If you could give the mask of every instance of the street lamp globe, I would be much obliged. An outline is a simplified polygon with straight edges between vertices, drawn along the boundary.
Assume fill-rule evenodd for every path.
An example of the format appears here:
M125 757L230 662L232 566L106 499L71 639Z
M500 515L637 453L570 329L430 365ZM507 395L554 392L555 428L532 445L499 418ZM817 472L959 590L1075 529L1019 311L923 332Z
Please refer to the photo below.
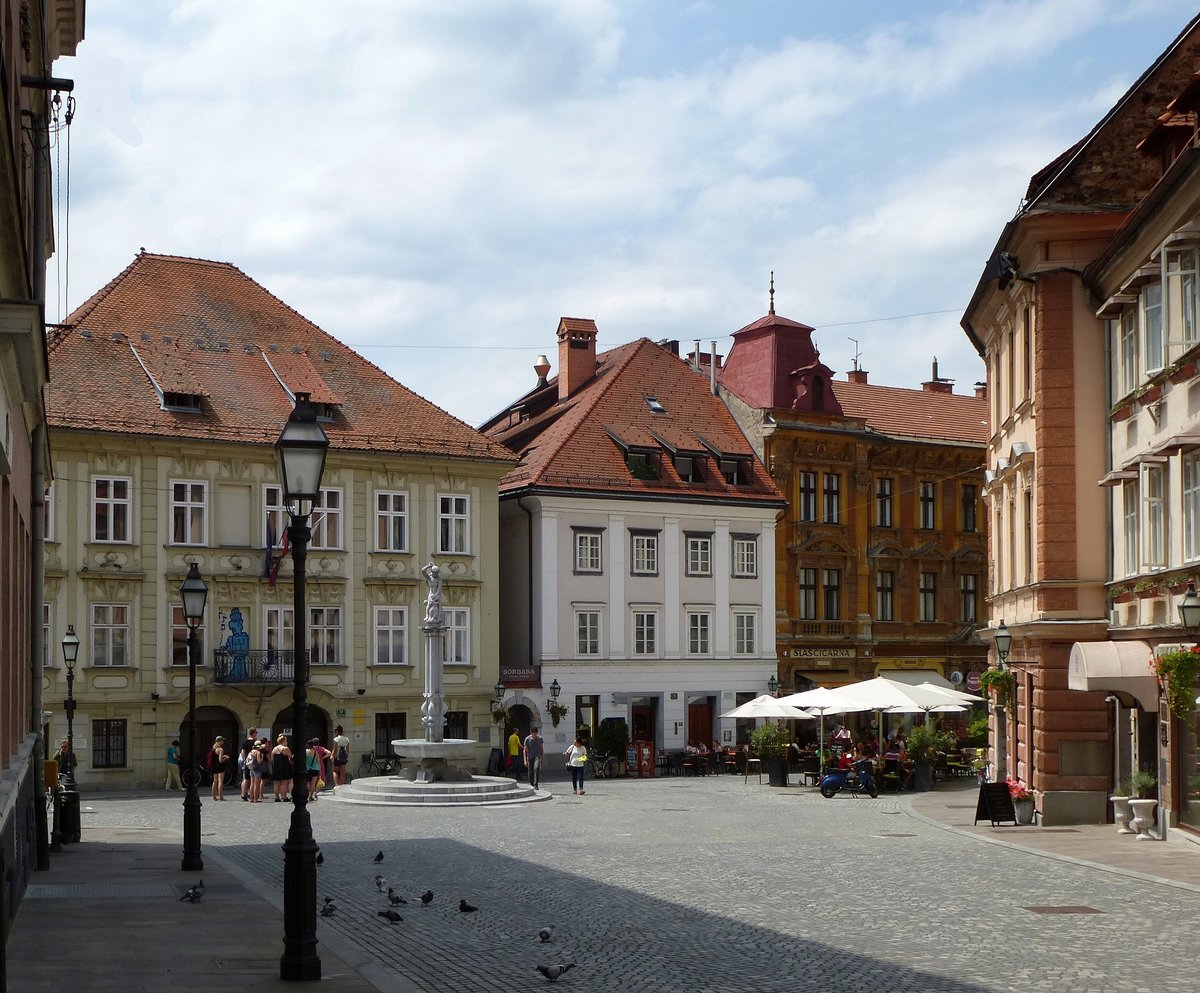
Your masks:
M285 505L298 504L298 516L307 516L318 499L325 460L329 445L329 440L306 393L297 393L295 406L275 444Z
M77 661L80 641L75 632L74 632L73 624L68 626L68 630L61 642L64 661L68 669L73 671Z
M208 590L201 576L196 562L191 562L187 576L180 588L184 614L190 625L197 626L202 622L204 615Z
M1182 625L1190 635L1194 635L1200 627L1200 597L1197 593L1194 583L1189 582L1187 589L1178 606L1179 615Z
M995 632L994 637L994 643L998 658L998 668L1004 669L1011 647L1012 637L1007 628L1002 618Z
M779 685L779 682L776 676L772 674L767 683L769 694L773 696L775 695Z

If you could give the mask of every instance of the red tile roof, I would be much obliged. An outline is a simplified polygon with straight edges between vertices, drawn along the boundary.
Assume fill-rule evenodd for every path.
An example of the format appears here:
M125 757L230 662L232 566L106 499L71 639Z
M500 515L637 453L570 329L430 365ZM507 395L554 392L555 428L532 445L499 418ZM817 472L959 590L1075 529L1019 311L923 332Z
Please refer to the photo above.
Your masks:
M834 380L831 385L845 415L865 420L868 428L887 436L979 444L986 444L989 437L987 398L948 393L892 387Z
M595 376L561 404L557 399L557 378L522 398L524 414L501 413L480 429L522 455L522 463L501 480L501 494L530 487L681 499L782 503L782 497L721 400L710 393L707 377L665 348L643 338L597 356ZM631 445L661 452L659 480L634 479L616 437ZM701 465L702 482L690 483L680 479L664 441L675 450L706 453ZM746 485L728 484L721 474L710 448L737 459L746 466ZM666 410L654 414L645 398L654 396Z
M335 421L325 426L333 448L514 461L510 452L399 383L282 302L229 263L142 253L119 275L78 308L50 337L49 422L54 428L115 431L123 434L273 444L294 404L287 393L310 392L315 403L336 405ZM154 382L161 390L203 397L200 412L163 410Z

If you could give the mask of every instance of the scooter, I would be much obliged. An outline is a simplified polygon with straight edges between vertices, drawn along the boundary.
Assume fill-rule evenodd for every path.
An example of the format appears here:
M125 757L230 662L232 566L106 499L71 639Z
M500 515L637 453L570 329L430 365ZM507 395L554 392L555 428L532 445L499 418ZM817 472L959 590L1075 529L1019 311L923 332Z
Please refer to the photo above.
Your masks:
M861 759L853 763L851 770L835 769L828 769L820 781L820 792L824 798L831 798L843 790L849 790L856 798L859 793L865 793L872 798L877 798L879 791L873 776L873 762L869 759Z

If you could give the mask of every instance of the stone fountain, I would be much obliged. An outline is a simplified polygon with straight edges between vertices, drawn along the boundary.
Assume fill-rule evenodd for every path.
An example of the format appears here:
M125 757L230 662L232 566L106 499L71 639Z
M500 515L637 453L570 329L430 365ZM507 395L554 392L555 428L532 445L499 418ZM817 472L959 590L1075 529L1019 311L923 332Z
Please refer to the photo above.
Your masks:
M446 710L443 691L443 669L446 625L442 602L442 582L437 565L430 563L422 568L428 590L422 626L424 637L424 687L421 722L424 729L424 737L392 740L393 753L401 758L415 761L403 765L400 772L394 776L361 778L335 789L333 798L341 802L386 805L448 805L452 804L489 805L550 799L550 794L519 783L511 778L473 775L465 764L477 755L477 743L469 739L445 739L443 731Z

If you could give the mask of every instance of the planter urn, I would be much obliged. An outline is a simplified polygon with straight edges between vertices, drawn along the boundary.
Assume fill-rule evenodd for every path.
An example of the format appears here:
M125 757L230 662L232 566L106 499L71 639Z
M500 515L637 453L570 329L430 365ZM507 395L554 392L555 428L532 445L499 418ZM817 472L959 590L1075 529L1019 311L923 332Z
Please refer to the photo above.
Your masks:
M1032 824L1034 820L1035 807L1033 798L1013 801L1015 820L1017 824L1026 825Z
M1154 836L1148 831L1154 822L1154 811L1158 801L1154 799L1138 799L1129 799L1129 803L1133 813L1130 826L1136 832L1135 841L1154 840Z
M1133 812L1130 806L1130 798L1126 796L1116 796L1112 797L1114 820L1118 834L1126 835L1136 833L1129 827Z
M914 767L913 786L914 790L920 792L927 792L932 788L933 768L932 763L924 762L917 762Z

